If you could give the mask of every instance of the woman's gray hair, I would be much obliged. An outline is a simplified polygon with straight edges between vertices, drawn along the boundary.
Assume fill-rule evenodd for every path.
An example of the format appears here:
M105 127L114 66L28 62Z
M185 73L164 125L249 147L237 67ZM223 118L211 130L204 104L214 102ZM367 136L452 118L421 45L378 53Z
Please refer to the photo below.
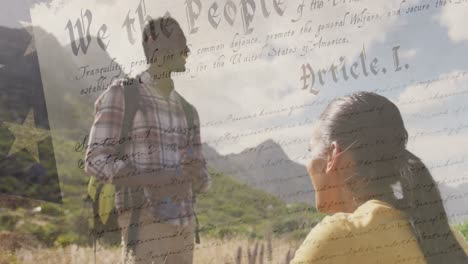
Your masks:
M326 148L334 141L344 147L352 145L349 150L355 165L354 172L346 183L356 199L361 203L371 199L379 199L406 213L409 222L428 263L468 263L467 256L451 231L440 193L434 180L428 169L423 162L406 148L408 134L404 126L403 119L397 106L385 97L372 92L357 92L350 95L335 99L329 104L319 119L319 130L316 136L320 143L319 157L327 154ZM400 184L402 191L402 197L396 197L393 188L394 184ZM428 220L436 216L439 220L434 223ZM441 238L430 238L434 234L438 234ZM432 206L423 206L427 202Z

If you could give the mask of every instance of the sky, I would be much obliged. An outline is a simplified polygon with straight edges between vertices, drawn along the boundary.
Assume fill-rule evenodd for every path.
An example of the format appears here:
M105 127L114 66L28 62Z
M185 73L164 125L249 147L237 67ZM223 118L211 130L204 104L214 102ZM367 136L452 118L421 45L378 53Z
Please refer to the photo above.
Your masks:
M302 164L307 164L307 141L315 119L324 109L328 100L360 90L374 91L387 97L399 106L410 136L408 148L433 168L433 175L438 180L446 180L452 187L468 180L467 150L468 137L467 122L467 93L461 93L467 88L468 76L459 74L467 70L466 51L468 43L468 32L465 28L468 3L454 1L445 7L435 7L436 1L412 1L364 0L331 6L332 1L325 1L322 8L311 9L311 1L298 0L284 1L284 14L280 16L270 0L265 1L269 16L265 19L260 0L256 1L256 10L251 24L254 32L245 36L241 1L217 0L219 25L215 30L209 22L210 7L215 1L203 1L196 22L199 31L191 34L185 0L157 1L142 1L104 0L52 0L52 2L35 5L31 10L33 24L40 26L55 36L63 46L71 42L66 26L69 21L74 25L77 18L88 9L92 12L91 35L96 36L102 24L106 23L109 43L107 50L110 56L129 69L133 62L144 58L139 39L131 46L123 24L127 15L135 19L135 36L140 36L137 11L139 6L152 18L168 13L179 21L187 37L192 53L187 61L188 73L175 77L175 88L197 108L202 124L202 140L222 154L237 153L271 139L284 144L283 148L290 158ZM344 81L333 82L330 73L325 76L325 85L320 85L317 74L313 89L319 92L315 95L303 87L303 65L309 64L314 71L339 63L340 57L345 57L348 66L357 61L364 49L368 61L377 56L380 69L385 66L388 72ZM360 24L349 24L352 14L381 14L400 9L402 13ZM346 38L347 44L313 49L302 55L304 45L329 40ZM229 60L235 54L259 54L265 44L265 51L260 60L232 65ZM245 40L259 39L257 43L242 47L237 53L230 47L236 34ZM296 32L293 36L266 41L268 35L292 31ZM402 70L394 72L393 53L397 46ZM40 58L46 58L49 51L44 43L36 40ZM199 49L224 44L224 50L200 54ZM293 55L269 56L277 51L295 47L297 51ZM322 30L316 37L318 25L328 26L344 19L345 25ZM213 62L225 55L225 67L213 69ZM79 65L88 59L85 55L74 56L70 49L69 54ZM311 33L300 34L300 29L307 24L312 28ZM201 64L207 64L208 71L196 72ZM434 100L433 95L458 94ZM295 139L301 139L298 144L286 144ZM138 72L143 67L134 67L132 73ZM198 11L195 0L192 4L193 10ZM229 17L234 18L233 25L229 25ZM407 9L420 11L406 14ZM303 2L302 15L298 12ZM454 178L467 180L449 181ZM426 3L430 5L428 9L423 8ZM97 47L96 41L89 45ZM235 139L241 133L246 135ZM452 79L441 80L448 76ZM248 118L256 114L257 118Z

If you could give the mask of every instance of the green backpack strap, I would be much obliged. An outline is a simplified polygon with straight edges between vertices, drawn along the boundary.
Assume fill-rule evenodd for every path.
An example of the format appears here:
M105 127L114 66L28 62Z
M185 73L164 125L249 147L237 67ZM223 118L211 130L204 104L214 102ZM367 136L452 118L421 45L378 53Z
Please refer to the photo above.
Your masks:
M139 79L134 78L130 78L123 81L124 93L125 109L122 124L121 133L121 137L127 136L131 129L133 124L133 120L140 106L139 81ZM124 202L124 207L127 208L131 206L133 201L131 201L130 193L131 191L129 187L116 186L116 190L121 192L123 196ZM119 144L115 152L122 153L124 150L124 144Z
M124 88L124 96L125 108L121 131L121 136L127 135L132 127L133 120L137 111L139 108L139 100L138 81L133 78L123 80ZM94 176L92 176L88 186L88 193L93 201L95 201L97 197L95 196L100 192L97 192L97 188L100 183L97 182ZM124 150L124 145L119 143L115 152L120 152Z
M114 200L112 196L113 193L121 187L110 184L107 184L97 181L95 176L92 176L88 184L88 193L92 201L97 204L98 212L101 221L104 225L108 220L109 214L115 206ZM132 127L133 120L137 111L139 108L139 96L140 98L138 87L139 84L137 80L132 78L133 79L127 79L123 81L124 91L124 96L125 108L121 131L121 137L128 135ZM124 145L119 143L115 151L118 153L124 151ZM130 205L126 194L124 197L125 202L125 206Z
M139 80L135 79L136 78L132 78L124 81L124 94L125 108L124 115L121 132L121 137L128 135L131 129L133 124L133 120L140 106ZM122 151L124 146L123 144L118 144L118 151Z
M139 82L139 78L132 78L124 82L125 108L124 118L122 125L121 136L127 136L131 129L133 124L133 120L140 106ZM121 191L123 195L124 201L124 207L127 208L131 207L135 208L140 201L134 201L133 198L135 198L137 194L135 192L131 187L126 187L116 186L117 190ZM128 228L128 232L127 241L125 241L125 247L127 255L135 252L136 243L134 243L138 238L138 232L137 225L133 228ZM130 224L139 222L140 209L132 210L131 209ZM124 149L124 145L120 143L118 150L121 153Z
M115 204L114 199L116 191L121 191L124 199L124 205L127 209L133 202L129 194L132 190L128 187L116 186L112 184L107 184L97 181L95 176L91 176L88 185L88 194L93 205L93 211L98 214L93 216L100 218L95 220L95 226L97 221L101 221L97 225L103 227L109 220L110 214L115 212ZM140 102L139 83L138 79L132 78L123 80L125 108L121 131L121 137L127 136L131 129L133 124L133 120L140 106ZM128 229L130 230L127 243L136 239L137 233L136 229ZM131 220L137 222L139 214L132 210ZM116 150L117 153L124 152L124 144L119 144ZM128 252L130 248L126 247ZM94 246L97 244L94 241Z

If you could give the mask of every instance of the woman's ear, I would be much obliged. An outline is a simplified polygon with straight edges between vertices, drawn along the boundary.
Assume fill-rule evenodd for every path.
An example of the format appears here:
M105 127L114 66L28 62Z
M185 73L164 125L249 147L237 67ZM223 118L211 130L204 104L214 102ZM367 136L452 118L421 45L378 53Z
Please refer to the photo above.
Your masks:
M327 160L326 173L328 173L332 170L336 170L336 168L338 161L340 152L341 152L339 144L335 141L333 141L330 146L329 149L327 156Z

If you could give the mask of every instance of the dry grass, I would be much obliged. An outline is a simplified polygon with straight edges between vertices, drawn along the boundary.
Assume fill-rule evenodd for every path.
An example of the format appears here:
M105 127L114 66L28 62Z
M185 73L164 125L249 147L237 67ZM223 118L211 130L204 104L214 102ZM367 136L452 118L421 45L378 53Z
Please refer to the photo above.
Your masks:
M202 239L202 244L196 245L194 253L194 263L207 264L281 264L288 263L298 245L284 240L259 241L239 240L228 240ZM0 256L0 264L58 264L90 264L94 263L94 252L92 247L79 247L74 245L63 248L40 248L30 249L20 248L15 250L14 253L5 251ZM117 264L121 263L121 252L120 248L104 248L98 245L96 257L96 263L101 264Z
M244 264L279 263L283 264L290 261L286 261L288 255L291 257L298 245L282 240L260 241L238 240L221 241L219 240L212 240L205 243L206 244L201 244L195 249L194 256L195 263L217 264L219 263L228 264Z

